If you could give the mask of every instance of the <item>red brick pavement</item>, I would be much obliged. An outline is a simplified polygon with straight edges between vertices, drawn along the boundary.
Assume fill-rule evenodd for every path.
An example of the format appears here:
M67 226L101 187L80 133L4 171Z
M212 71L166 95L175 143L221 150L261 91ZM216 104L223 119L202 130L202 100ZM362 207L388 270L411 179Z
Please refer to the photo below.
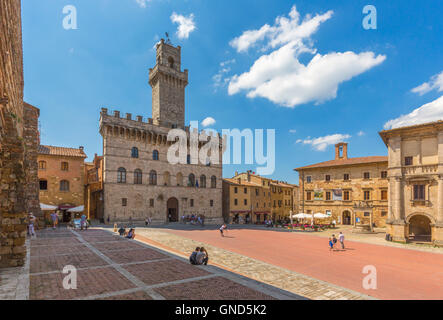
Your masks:
M129 289L137 287L129 281L124 276L114 269L109 267L105 267L103 268L88 270L79 270L77 275L78 277L77 289L67 290L63 288L63 278L67 275L60 273L38 275L30 275L30 300L37 300L47 299L52 300L63 300L79 298Z
M122 238L101 230L78 231L75 233L67 230L63 231L59 230L38 231L38 239L31 239L30 279L29 298L34 300L45 299L72 299L92 297L99 299L124 300L148 300L153 298L143 290L150 285L165 285L160 291L164 291L167 296L176 299L191 299L197 296L203 299L259 298L264 299L270 296L227 279L215 281L216 287L210 287L211 280L220 278L215 277L202 282L192 278L210 275L214 273L192 265L177 258L147 247L139 243ZM63 288L63 279L69 274L63 274L62 270L67 265L74 265L77 269L77 289L67 290ZM177 280L184 280L183 284L167 284ZM121 291L137 288L136 292L126 293ZM77 234L90 244L82 244ZM100 252L104 254L109 260L101 259ZM161 261L152 261L157 259L168 259ZM123 264L119 268L115 263ZM199 287L203 292L197 293ZM289 294L284 296L295 298ZM108 265L113 262L113 266ZM190 283L185 281L189 279Z
M313 236L296 233L247 229L232 229L227 232L227 237L222 238L217 230L201 230L187 231L166 229L165 231L234 252L334 284L382 299L443 299L443 255L425 252L357 242L346 241L347 250L329 252L327 238ZM362 273L362 268L367 265L372 265L376 267L377 273L377 290L365 290L362 286L362 280L367 275Z
M179 280L209 275L210 273L184 262L177 260L172 260L170 261L162 261L151 263L137 264L126 266L124 268L148 285L150 285Z
M183 299L192 300L242 300L240 299L249 300L269 300L273 298L259 292L238 284L228 279L220 277L216 277L209 279L205 279L164 287L153 289L168 300L179 300Z

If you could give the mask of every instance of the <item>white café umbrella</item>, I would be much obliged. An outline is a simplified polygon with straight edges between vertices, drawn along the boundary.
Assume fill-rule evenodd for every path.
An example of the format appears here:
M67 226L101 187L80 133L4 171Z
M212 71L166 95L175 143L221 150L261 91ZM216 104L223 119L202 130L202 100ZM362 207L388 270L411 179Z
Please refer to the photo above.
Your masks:
M52 211L58 209L58 206L54 206L45 204L44 203L40 203L40 206L41 210L46 211Z
M325 218L329 218L329 216L325 214L318 212L320 213L315 213L314 216L314 218L324 219Z
M302 219L311 217L312 216L305 213L300 213L292 215L292 218L295 218Z
M79 212L83 212L84 210L84 205L80 205L82 206L75 207L68 210L66 211L68 212L72 212L76 213Z

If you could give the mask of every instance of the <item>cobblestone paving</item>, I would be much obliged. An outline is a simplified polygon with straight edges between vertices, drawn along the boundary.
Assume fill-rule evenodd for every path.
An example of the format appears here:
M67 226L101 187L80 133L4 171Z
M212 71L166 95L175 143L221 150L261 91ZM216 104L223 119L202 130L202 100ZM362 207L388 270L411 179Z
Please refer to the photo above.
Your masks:
M256 280L311 299L322 300L358 300L373 299L373 298L354 291L331 284L282 268L213 246L205 244L205 248L211 253L210 258L210 263L224 268L242 275ZM140 240L170 251L185 257L196 247L203 243L155 229L150 229L138 228L136 238Z
M65 229L47 229L38 231L37 238L27 240L28 256L25 267L0 272L0 299L58 300L79 299L115 300L214 299L307 299L300 296L227 271L214 266L192 266L186 259L135 240L128 240L104 230L92 229L85 231L76 231ZM64 290L63 282L67 274L63 274L63 269L67 264L77 268L77 289ZM16 287L22 288L18 294Z

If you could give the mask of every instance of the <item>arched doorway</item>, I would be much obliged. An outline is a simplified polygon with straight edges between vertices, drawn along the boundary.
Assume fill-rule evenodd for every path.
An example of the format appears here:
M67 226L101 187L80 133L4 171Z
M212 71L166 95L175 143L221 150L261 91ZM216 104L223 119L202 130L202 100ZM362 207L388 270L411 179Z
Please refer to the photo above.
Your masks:
M345 225L351 225L351 213L348 211L344 211L343 213L342 220L342 224Z
M414 241L431 242L432 237L431 234L432 233L431 228L431 222L429 218L427 216L423 215L413 215L409 220L409 238Z
M177 222L179 221L178 216L179 218L179 212L178 201L176 198L172 197L167 202L167 221L170 222Z

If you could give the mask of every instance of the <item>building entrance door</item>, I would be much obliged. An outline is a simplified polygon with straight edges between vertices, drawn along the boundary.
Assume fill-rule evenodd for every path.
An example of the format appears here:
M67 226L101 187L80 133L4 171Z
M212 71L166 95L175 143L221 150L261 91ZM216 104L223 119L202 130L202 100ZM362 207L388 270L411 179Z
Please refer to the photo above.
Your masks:
M170 198L167 202L167 221L170 222L177 222L179 221L178 216L179 218L178 201L176 198Z
M343 213L343 217L342 221L343 225L351 225L351 213L348 211L344 211Z
M431 242L432 237L431 236L432 231L431 230L431 222L428 217L427 217L423 215L415 215L410 219L409 224L409 238L412 240L426 242Z

